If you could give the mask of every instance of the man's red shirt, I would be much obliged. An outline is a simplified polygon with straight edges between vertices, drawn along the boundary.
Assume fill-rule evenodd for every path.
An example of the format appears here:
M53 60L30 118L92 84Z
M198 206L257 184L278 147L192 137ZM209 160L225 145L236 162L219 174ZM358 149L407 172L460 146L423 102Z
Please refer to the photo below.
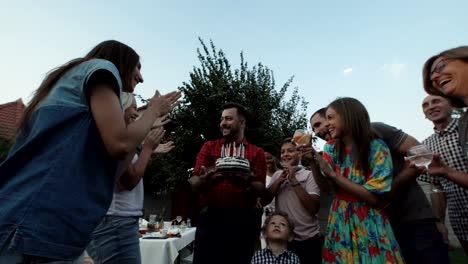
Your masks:
M255 206L255 199L251 199L254 197L248 197L248 194L244 191L235 186L226 179L214 186L209 190L201 195L202 205L210 205L222 208L247 208ZM264 152L262 149L244 140L242 143L245 148L245 158L249 161L251 170L254 173L252 181L259 182L265 185L266 171L266 162ZM206 142L201 149L197 156L196 164L194 170L194 175L196 176L200 175L200 169L203 165L205 168L214 167L217 159L221 157L221 147L227 143L224 138ZM240 147L236 144L236 148Z

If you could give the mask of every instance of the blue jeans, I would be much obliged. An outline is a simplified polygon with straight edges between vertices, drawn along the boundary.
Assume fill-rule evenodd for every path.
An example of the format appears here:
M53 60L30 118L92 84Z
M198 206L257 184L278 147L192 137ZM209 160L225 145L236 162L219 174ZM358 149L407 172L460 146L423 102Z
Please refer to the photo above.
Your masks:
M45 258L33 256L25 255L19 253L8 251L5 249L0 251L0 264L82 264L83 262L83 255L78 258L79 259L73 260L56 260Z
M87 252L94 261L95 264L110 263L140 264L141 260L139 244L139 226L138 217L111 216L105 216L93 233L92 239L87 248Z

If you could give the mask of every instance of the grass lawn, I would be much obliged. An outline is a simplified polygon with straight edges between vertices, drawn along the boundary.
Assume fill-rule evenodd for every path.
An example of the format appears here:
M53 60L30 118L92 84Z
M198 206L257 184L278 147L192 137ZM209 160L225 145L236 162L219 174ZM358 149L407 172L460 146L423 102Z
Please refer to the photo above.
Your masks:
M452 264L467 264L468 262L468 258L465 254L462 248L454 248L454 249L449 251L449 255L451 263Z

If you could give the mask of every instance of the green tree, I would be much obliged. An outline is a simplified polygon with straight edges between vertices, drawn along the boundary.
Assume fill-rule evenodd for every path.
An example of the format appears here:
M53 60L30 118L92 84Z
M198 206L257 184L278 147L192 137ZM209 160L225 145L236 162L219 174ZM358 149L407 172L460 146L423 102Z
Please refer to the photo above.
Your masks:
M295 129L306 127L307 121L306 114L307 102L298 93L297 87L293 89L290 98L286 100L286 94L292 83L293 76L277 90L273 73L270 69L260 63L250 68L244 58L243 52L240 56L240 68L233 70L223 51L217 49L212 41L208 45L200 38L201 49L197 49L200 66L194 68L190 75L190 80L178 88L184 93L181 104L171 115L172 122L167 125L166 134L175 141L176 147L171 154L155 158L147 173L150 178L150 187L153 191L172 187L182 180L187 179L187 170L194 166L196 156L204 142L215 139L220 137L219 123L222 104L229 102L236 102L242 104L249 110L250 114L246 136L249 141L259 146L263 146L274 143L279 144L285 136L292 136Z

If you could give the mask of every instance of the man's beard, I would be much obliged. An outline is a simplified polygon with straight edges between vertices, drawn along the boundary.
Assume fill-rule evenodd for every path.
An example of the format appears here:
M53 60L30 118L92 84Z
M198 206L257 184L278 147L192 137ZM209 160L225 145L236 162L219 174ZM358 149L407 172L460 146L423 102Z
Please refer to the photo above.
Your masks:
M325 132L323 133L317 133L316 135L323 140L325 140L326 141L331 139L331 136L329 132Z
M229 129L229 133L225 135L223 133L223 137L224 137L226 141L231 141L235 140L238 133L237 133L238 131L234 129L232 127L230 128L226 128ZM226 129L225 127L224 129Z

